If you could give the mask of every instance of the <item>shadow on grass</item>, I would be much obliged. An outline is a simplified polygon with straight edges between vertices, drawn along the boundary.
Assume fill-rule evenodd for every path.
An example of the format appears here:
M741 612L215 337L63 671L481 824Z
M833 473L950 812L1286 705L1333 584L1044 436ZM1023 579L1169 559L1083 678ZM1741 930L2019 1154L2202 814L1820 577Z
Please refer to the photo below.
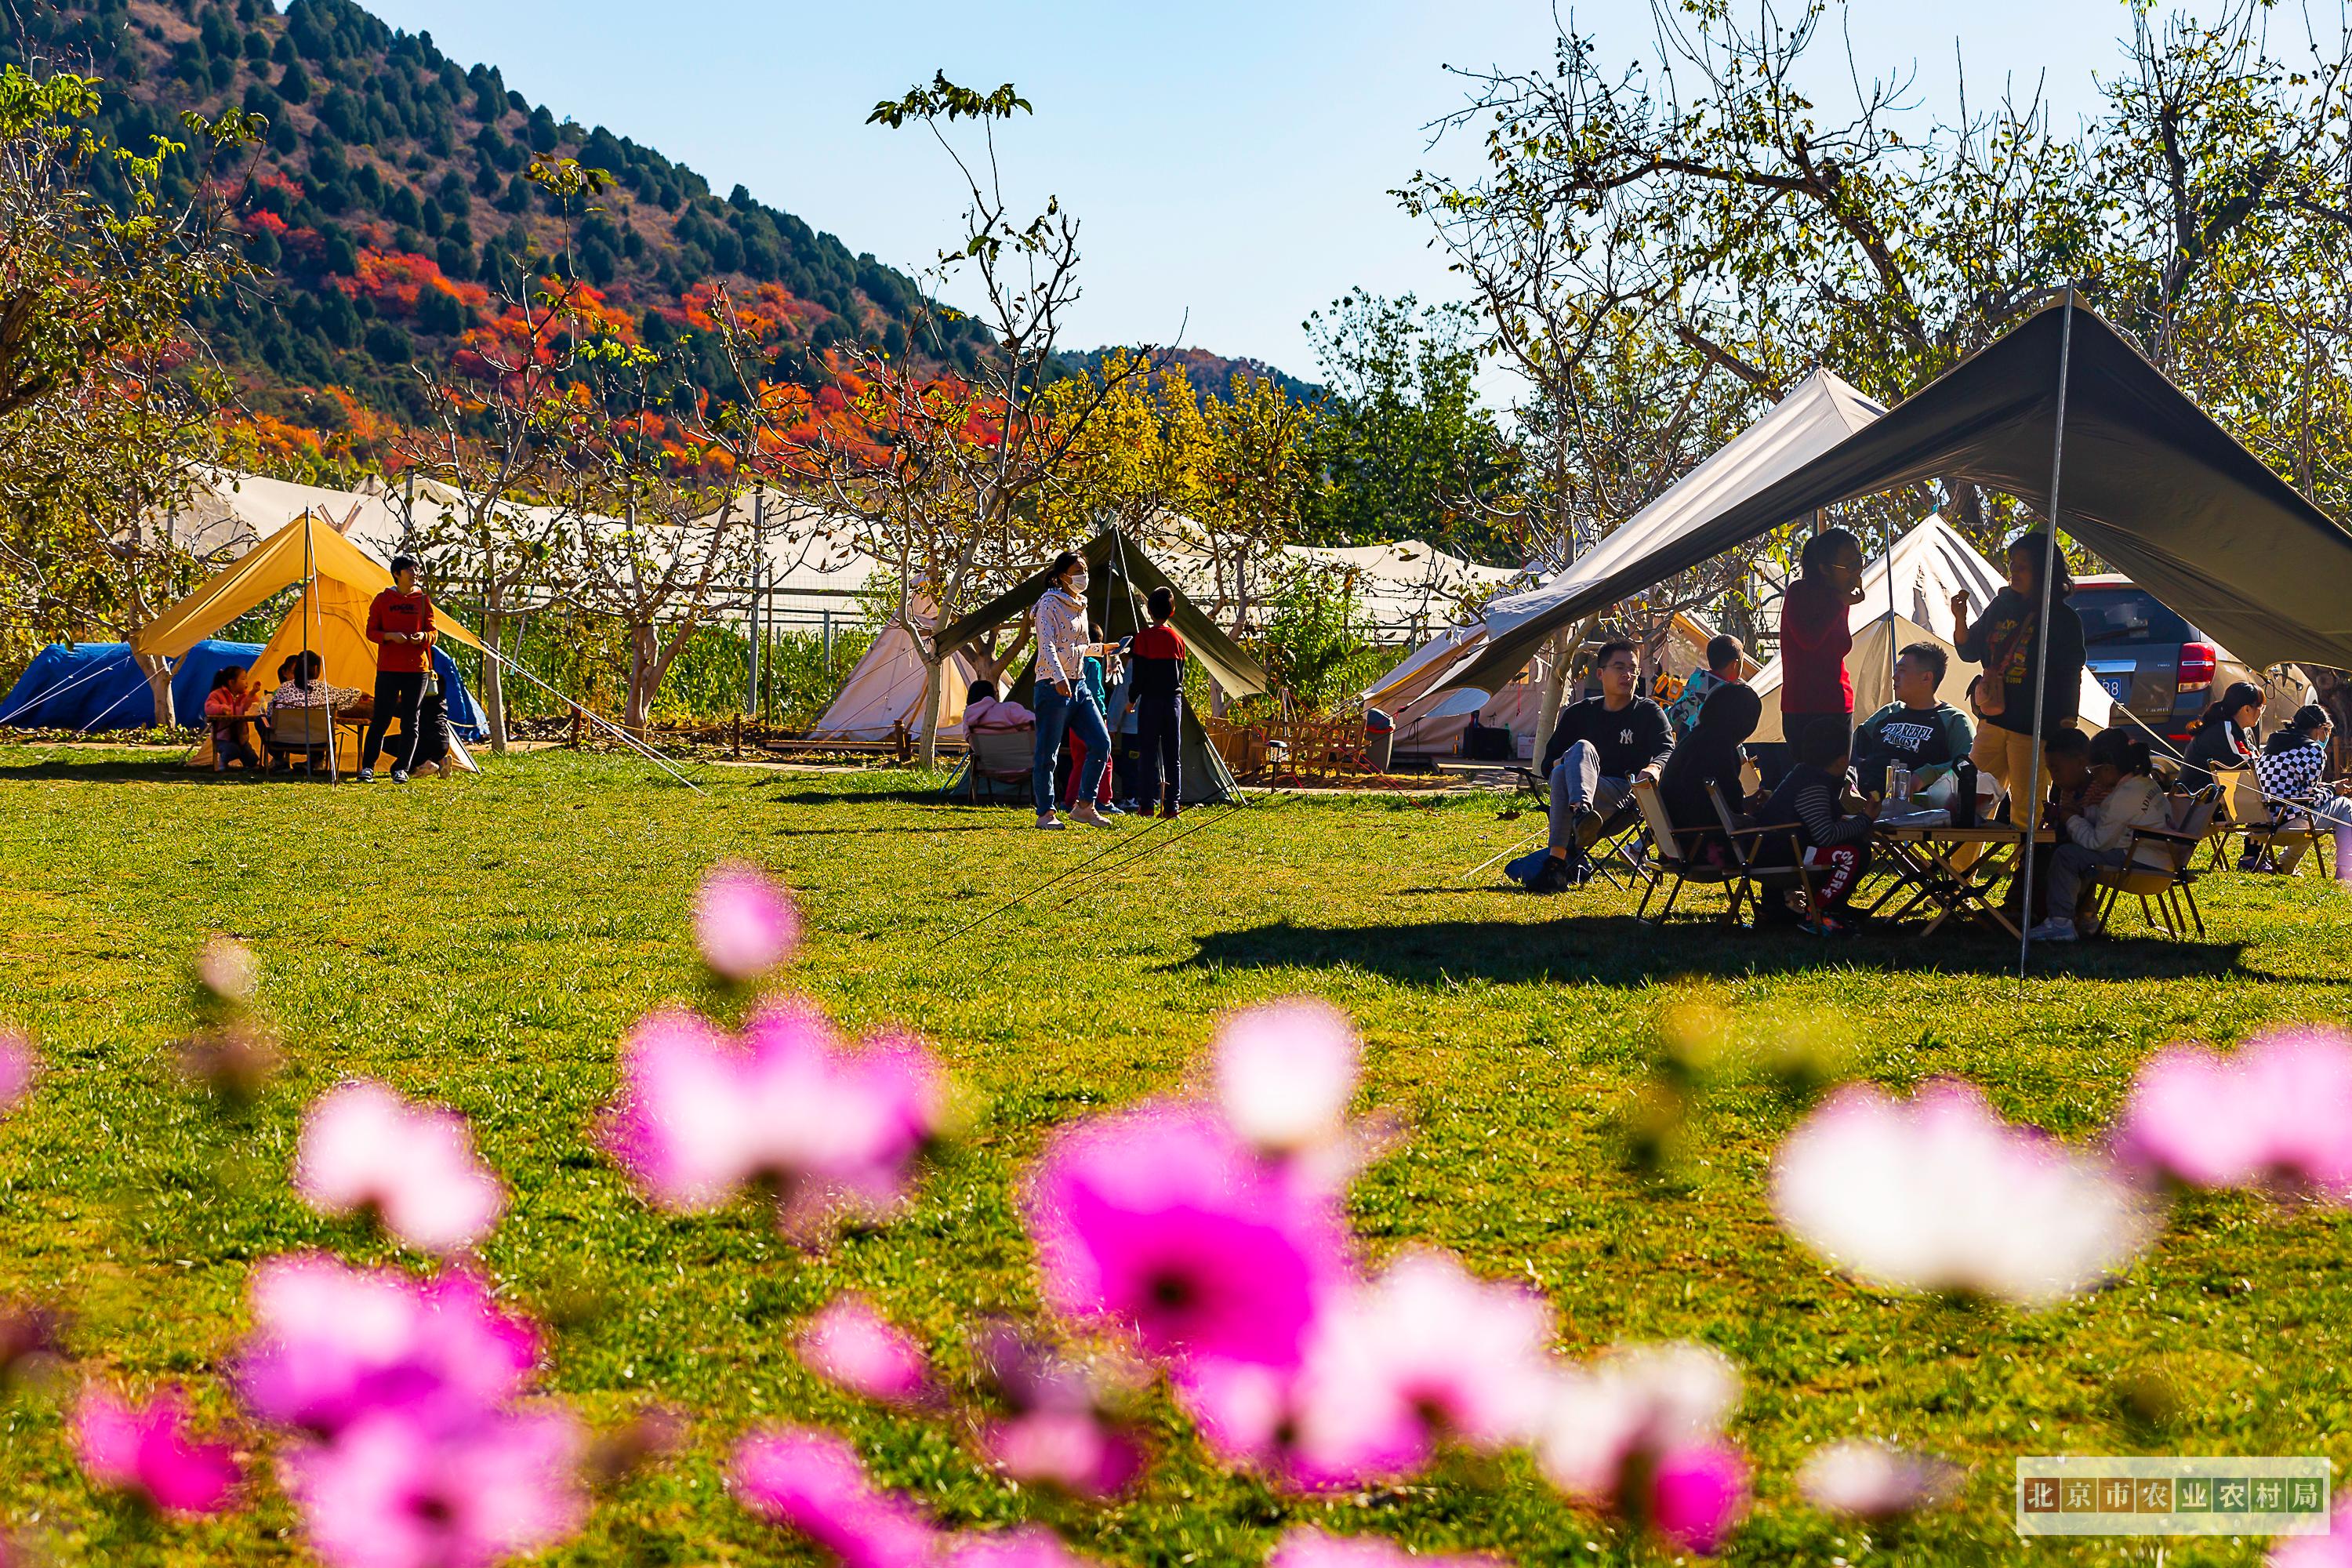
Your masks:
M128 783L229 786L298 784L310 782L299 774L276 773L260 778L240 773L215 773L208 768L188 768L176 760L138 761L57 758L20 763L0 759L0 781L68 781L79 783ZM328 781L322 773L318 782L322 784Z
M1539 922L1460 920L1395 925L1311 926L1285 921L1204 937L1196 954L1171 967L1255 968L1354 966L1402 984L1435 984L1477 978L1502 984L1574 982L1637 985L1680 975L1729 978L1843 968L1946 973L2014 973L2016 943L1972 931L1920 940L1901 926L1829 944L1801 934L1761 933L1702 920L1649 927L1626 915L1592 915ZM2042 947L2032 963L2034 975L2122 981L2262 976L2242 968L2243 943L2179 942L2127 935L2067 949Z
M764 797L772 803L816 805L896 804L963 807L967 810L978 809L961 796L943 797L938 784L914 786L853 788L799 787L788 790L771 786ZM1003 805L1009 808L1013 803L1007 801Z

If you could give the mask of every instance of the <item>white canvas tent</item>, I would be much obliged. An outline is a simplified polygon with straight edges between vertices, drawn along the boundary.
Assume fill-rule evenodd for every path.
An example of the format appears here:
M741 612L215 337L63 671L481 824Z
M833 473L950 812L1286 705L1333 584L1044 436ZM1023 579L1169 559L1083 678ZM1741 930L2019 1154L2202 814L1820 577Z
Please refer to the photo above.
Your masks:
M1356 619L1372 633L1414 637L1433 623L1449 621L1484 595L1526 574L1521 569L1486 566L1449 553L1422 541L1410 539L1377 544L1337 547L1286 546L1282 553L1292 567L1320 574L1345 585L1353 599Z
M1893 700L1892 665L1896 651L1913 641L1930 640L1941 645L1951 658L1943 700L1962 706L1969 668L1960 663L1954 646L1960 631L1950 605L1955 594L1967 594L1970 619L1980 615L2005 583L2004 574L1937 515L1929 514L1864 568L1863 599L1849 612L1853 645L1846 662L1854 689L1854 713L1858 721ZM1786 671L1777 658L1750 682L1764 700L1764 715L1754 738L1759 742L1782 741L1778 694ZM2106 727L2112 699L2086 668L2081 677L2081 726L2089 731Z
M1654 552L1800 468L1880 417L1885 410L1825 368L1812 372L1770 410L1539 588L1498 598L1488 606L1483 621L1491 642L1554 616L1558 608L1596 583ZM1500 676L1500 660L1483 674Z
M307 511L324 520L364 551L383 560L401 552L411 542L404 518L412 501L418 524L436 519L452 497L427 479L385 481L371 475L351 490L306 484L226 468L201 473L189 499L160 524L171 538L201 558L239 556Z
M893 739L902 727L908 735L920 738L926 671L914 637L896 622L885 627L853 669L836 697L809 732L812 739L844 741L885 741ZM961 739L968 691L976 675L969 659L958 652L942 667L941 738Z
M1389 713L1395 723L1394 755L1442 756L1454 753L1474 718L1488 728L1509 728L1516 735L1532 737L1538 727L1549 656L1540 653L1511 680L1491 694L1440 689L1446 674L1481 651L1486 639L1484 627L1475 622L1442 630L1364 691L1363 702Z

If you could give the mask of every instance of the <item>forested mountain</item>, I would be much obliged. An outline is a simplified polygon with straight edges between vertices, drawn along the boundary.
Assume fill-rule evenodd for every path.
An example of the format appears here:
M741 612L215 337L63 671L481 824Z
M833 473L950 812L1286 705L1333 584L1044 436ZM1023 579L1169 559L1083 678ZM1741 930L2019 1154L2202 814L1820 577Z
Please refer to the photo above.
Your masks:
M1182 367L1192 387L1203 396L1228 397L1234 377L1270 380L1295 401L1312 405L1322 397L1325 388L1291 375L1261 360L1251 357L1225 357L1200 348L1158 348L1151 351L1155 379L1166 368ZM1087 370L1097 370L1117 349L1107 347L1071 355L1074 364Z
M268 146L257 163L216 172L244 181L246 245L273 277L259 297L217 307L200 324L241 380L255 412L331 436L354 421L423 412L413 361L446 359L467 330L500 310L500 287L530 240L551 248L564 225L550 198L523 176L534 153L570 157L613 174L618 184L577 226L576 270L648 342L666 342L688 324L718 279L762 313L789 323L813 376L815 352L853 334L903 353L920 299L915 280L736 187L722 199L696 172L602 126L583 128L508 88L498 68L448 59L426 34L397 31L349 0L293 0L281 15L262 0L28 0L5 8L9 58L37 71L72 69L101 77L107 94L99 129L141 151L152 134L184 138L178 112L240 107L268 116ZM975 322L943 321L943 358L967 363L982 337ZM177 192L203 171L178 159Z
M906 354L922 300L916 280L737 187L721 198L697 172L602 125L584 129L509 88L495 65L459 66L425 34L396 30L350 0L293 0L281 14L264 0L26 0L4 8L7 58L38 72L68 69L101 78L106 96L97 128L120 144L144 151L152 135L184 138L178 114L237 107L268 117L268 149L212 174L241 183L246 247L269 277L255 295L207 309L198 324L239 381L256 438L285 458L370 457L383 422L416 419L425 401L412 364L446 363L468 331L499 315L527 246L555 250L566 224L553 199L524 176L532 156L571 157L618 182L573 228L572 257L598 311L658 345L688 331L721 280L738 302L788 328L803 375L814 385L824 349L853 337ZM967 370L985 336L974 320L943 314L913 346L919 355ZM1274 374L1266 366L1183 350L1197 385L1222 396L1233 373ZM164 194L183 195L205 169L179 159ZM698 380L716 387L727 379L706 336Z

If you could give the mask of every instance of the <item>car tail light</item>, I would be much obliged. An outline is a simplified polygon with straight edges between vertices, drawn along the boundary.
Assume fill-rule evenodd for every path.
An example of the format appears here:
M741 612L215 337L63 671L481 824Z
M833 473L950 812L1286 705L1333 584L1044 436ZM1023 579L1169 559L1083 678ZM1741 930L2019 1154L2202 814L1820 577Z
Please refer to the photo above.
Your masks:
M2212 684L2219 665L2219 649L2211 644L2201 642L2188 642L2181 646L2179 660L2177 686L2180 691L2204 690Z

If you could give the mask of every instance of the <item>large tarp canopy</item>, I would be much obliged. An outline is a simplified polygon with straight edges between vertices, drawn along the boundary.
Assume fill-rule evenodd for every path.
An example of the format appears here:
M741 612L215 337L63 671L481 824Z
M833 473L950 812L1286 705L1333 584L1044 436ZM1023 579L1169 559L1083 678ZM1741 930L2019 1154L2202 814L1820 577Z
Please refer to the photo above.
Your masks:
M2074 305L2066 382L2060 526L2242 658L2260 666L2288 659L2352 668L2352 533L2317 509L2216 424L2100 317ZM2067 305L2048 307L1827 452L1760 491L1727 505L1665 547L1628 561L1547 612L1552 626L1639 590L1818 509L1907 484L1952 478L2010 493L2048 516ZM1474 687L1515 651L1502 641L1454 683ZM1550 628L1530 621L1511 635L1533 643Z
M363 640L366 610L374 595L394 585L390 573L313 511L306 510L137 630L131 646L142 656L176 657L286 588L307 583L310 588L288 620L296 632L291 652L306 647L324 654L327 679L339 684L356 684L338 678L334 661L343 640L356 639L371 679L376 663L373 647ZM436 627L442 634L472 647L482 646L471 632L436 608ZM266 688L276 685L274 666L255 671ZM306 620L310 633L307 645L299 635Z
M1140 630L1144 620L1143 602L1154 589L1167 585L1175 597L1171 623L1186 642L1190 654L1230 696L1248 696L1266 691L1269 682L1263 669L1178 589L1134 541L1124 539L1115 528L1104 530L1078 552L1089 564L1089 617L1106 638L1116 638ZM957 648L1031 608L1048 588L1050 581L1043 571L940 630L938 640L943 647Z

